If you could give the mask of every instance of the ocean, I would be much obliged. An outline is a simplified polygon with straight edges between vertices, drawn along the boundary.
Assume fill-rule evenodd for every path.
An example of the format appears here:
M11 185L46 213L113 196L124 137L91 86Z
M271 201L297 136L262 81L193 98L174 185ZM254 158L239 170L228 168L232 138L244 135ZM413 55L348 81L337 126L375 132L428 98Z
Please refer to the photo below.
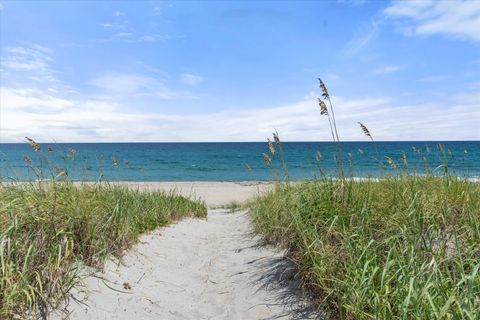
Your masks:
M28 143L0 144L0 179L4 181L18 181L44 179L50 179L63 170L74 180L149 181L270 181L283 176L278 151L270 166L264 162L263 155L270 152L267 144L259 142L245 143L67 143L50 144L50 152L47 144L40 144L41 152L34 152ZM442 175L445 171L444 164L448 163L448 173L464 177L475 178L480 177L480 141L416 142L341 142L345 172L348 177L373 177L411 173L422 174L429 173ZM337 146L331 142L284 142L283 147L290 180L312 179L324 176L336 176L337 163L335 159ZM444 144L443 153L438 144Z

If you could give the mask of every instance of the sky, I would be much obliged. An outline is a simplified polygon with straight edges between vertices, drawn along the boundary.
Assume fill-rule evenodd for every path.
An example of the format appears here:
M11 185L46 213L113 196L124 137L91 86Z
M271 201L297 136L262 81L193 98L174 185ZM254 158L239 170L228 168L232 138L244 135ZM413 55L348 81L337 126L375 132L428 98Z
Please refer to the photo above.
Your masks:
M337 120L340 139L346 141L368 140L356 122L364 122L376 140L480 140L480 1L409 1L402 2L349 0L335 1L204 1L0 1L0 142L23 142L26 136L46 142L136 142L237 141L264 141L276 129L284 141L329 141L328 119L320 115L316 99L321 95L317 78L322 78L330 92Z

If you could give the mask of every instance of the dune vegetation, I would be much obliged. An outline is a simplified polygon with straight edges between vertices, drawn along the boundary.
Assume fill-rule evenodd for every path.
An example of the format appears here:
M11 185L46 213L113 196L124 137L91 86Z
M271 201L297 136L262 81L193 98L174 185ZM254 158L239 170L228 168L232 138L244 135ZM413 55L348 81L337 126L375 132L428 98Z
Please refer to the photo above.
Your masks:
M320 81L323 100L319 99L320 113L328 118L333 139L338 145L337 152L338 174L333 177L322 176L318 179L300 183L289 182L280 139L275 132L273 141L268 141L269 153L263 155L267 164L282 161L276 168L282 168L284 179L278 181L275 188L250 202L250 210L255 230L268 241L287 249L289 258L296 264L300 278L315 294L315 302L333 318L344 319L479 319L480 297L480 184L465 178L449 175L447 160L437 174L430 172L415 175L404 172L398 162L408 165L408 159L403 155L399 160L386 156L378 162L392 169L391 175L369 179L356 179L345 177L343 170L341 143L338 135L329 94L324 84ZM375 143L368 128L359 124L365 135ZM440 144L437 149L444 156L445 148Z
M203 203L190 200L171 192L132 190L120 185L111 185L105 182L91 183L74 183L64 174L56 174L56 179L40 182L3 183L0 187L0 319L45 318L50 310L58 306L72 287L79 281L79 270L92 266L94 271L101 269L106 258L110 256L121 256L123 252L136 242L140 234L184 217L206 217L207 209ZM40 146L31 141L32 147L41 155Z
M480 265L480 184L456 178L412 177L384 178L375 181L361 181L347 180L343 186L339 180L315 181L292 185L278 184L275 189L258 198L250 205L255 229L269 241L288 249L289 256L296 264L304 283L318 294L318 304L329 308L332 314L344 319L477 319L480 308L480 276L478 272ZM343 194L339 193L340 188L344 188Z

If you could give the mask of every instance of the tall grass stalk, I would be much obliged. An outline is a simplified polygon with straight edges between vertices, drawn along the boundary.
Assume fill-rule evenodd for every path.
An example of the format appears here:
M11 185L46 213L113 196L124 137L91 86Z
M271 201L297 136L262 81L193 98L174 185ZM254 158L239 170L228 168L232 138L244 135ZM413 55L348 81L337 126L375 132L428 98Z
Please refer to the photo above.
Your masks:
M337 146L336 153L336 158L338 166L338 177L340 181L340 186L339 190L343 193L343 189L345 176L344 171L343 164L344 162L342 149L340 139L338 133L337 127L333 105L331 101L330 95L326 86L324 82L319 78L318 79L320 88L322 92L322 98L328 102L328 107L322 99L318 98L321 114L322 115L326 115L328 118L330 129L334 143L335 141Z

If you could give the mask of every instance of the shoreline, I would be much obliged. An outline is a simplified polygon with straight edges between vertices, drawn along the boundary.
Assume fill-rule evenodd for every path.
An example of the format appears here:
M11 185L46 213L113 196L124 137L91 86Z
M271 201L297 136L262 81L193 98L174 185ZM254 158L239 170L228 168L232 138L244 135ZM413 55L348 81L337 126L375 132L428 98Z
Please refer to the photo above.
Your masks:
M108 181L107 184L125 186L139 190L154 191L158 190L168 192L174 191L181 195L191 199L199 199L205 202L209 208L218 208L235 202L241 204L270 189L274 184L274 182L250 181L229 182L211 181L199 181L143 182L119 181ZM94 184L97 182L76 182L76 184Z

